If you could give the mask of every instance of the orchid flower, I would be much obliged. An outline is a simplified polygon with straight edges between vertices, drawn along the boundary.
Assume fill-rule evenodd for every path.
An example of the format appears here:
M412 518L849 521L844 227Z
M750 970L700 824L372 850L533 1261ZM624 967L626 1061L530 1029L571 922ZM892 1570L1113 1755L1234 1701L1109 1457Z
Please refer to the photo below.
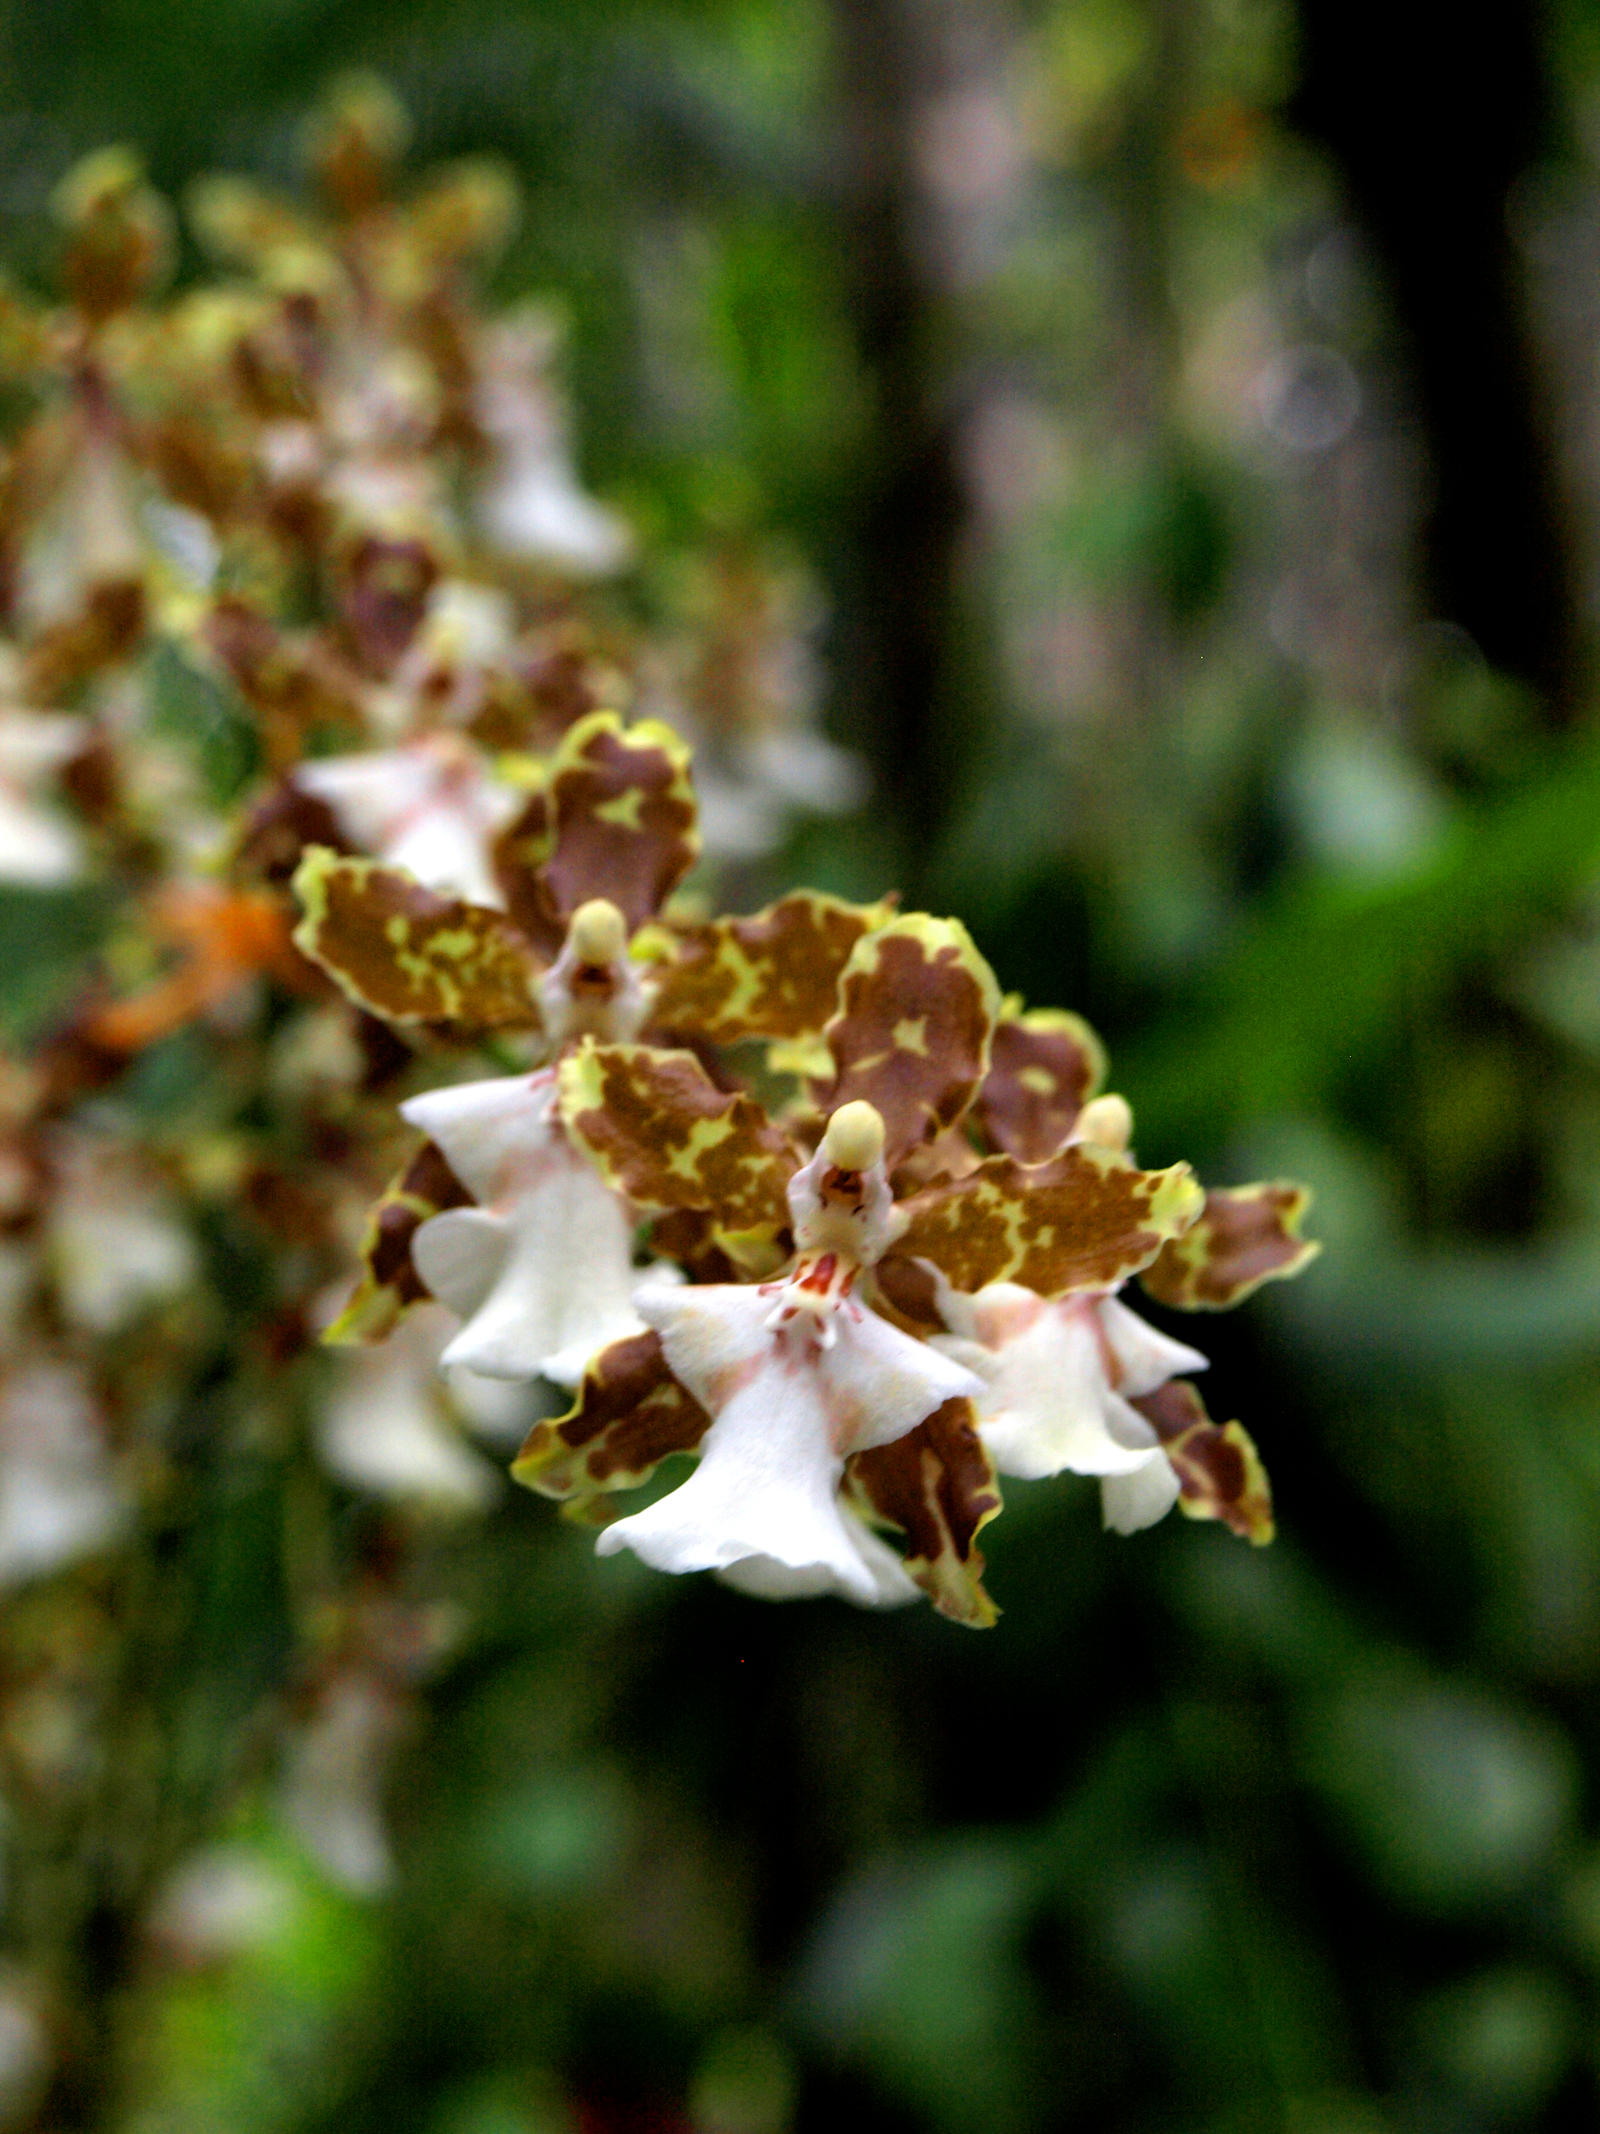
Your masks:
M633 537L625 522L583 492L573 464L563 411L548 373L552 340L550 329L535 313L505 321L485 337L483 365L476 398L477 419L494 452L494 463L477 499L478 520L488 541L508 556L536 563L576 578L607 577L626 567L633 552Z
M1271 1496L1254 1446L1239 1424L1214 1425L1184 1375L1207 1368L1204 1354L1146 1324L1111 1291L1050 1300L1005 1281L963 1296L944 1288L937 1303L949 1332L935 1344L986 1380L978 1405L979 1432L1000 1474L1033 1479L1068 1471L1099 1477L1105 1525L1125 1535L1155 1523L1180 1500L1191 1516L1219 1518L1257 1544L1272 1538ZM1065 1132L1062 1144L1128 1150L1133 1114L1120 1095L1098 1095L1078 1106L1104 1068L1091 1034L1059 1017L1050 1024L1015 1022L1007 1068L991 1068L984 1099L990 1130L1014 1141ZM1153 1293L1176 1305L1196 1301L1183 1290L1204 1284L1211 1305L1235 1303L1266 1279L1296 1274L1317 1250L1297 1233L1307 1196L1296 1187L1276 1186L1208 1196L1197 1220L1140 1274ZM1054 1074L1054 1108L1038 1101Z
M498 907L504 900L493 873L492 844L520 809L522 796L493 778L480 752L464 737L445 731L418 737L393 749L303 761L291 775L295 787L327 805L347 842L388 865L404 869L433 892Z
M603 1529L596 1546L603 1556L625 1547L664 1572L716 1569L747 1590L768 1596L836 1591L867 1606L913 1599L916 1591L900 1563L840 1501L846 1458L896 1440L946 1403L980 1393L981 1380L890 1324L854 1294L858 1277L879 1258L891 1234L892 1200L883 1165L884 1123L874 1107L861 1100L834 1111L816 1155L796 1172L786 1190L798 1256L788 1272L774 1283L639 1290L639 1311L659 1335L668 1369L711 1416L692 1476L659 1502Z
M636 1290L633 1303L651 1331L597 1355L568 1414L536 1426L512 1472L525 1483L603 1517L603 1499L643 1480L668 1453L695 1452L699 1465L674 1493L602 1529L600 1552L629 1548L662 1570L708 1569L769 1598L829 1591L871 1606L905 1598L909 1579L961 1620L992 1621L973 1538L1000 1502L975 1423L984 1378L922 1337L884 1277L926 1261L964 1275L972 1266L1032 1282L1047 1297L1105 1284L1143 1264L1193 1219L1200 1197L1185 1170L1142 1174L1112 1151L1070 1150L1031 1173L1002 1155L953 1186L896 1201L892 1180L966 1115L982 1084L999 990L959 925L911 915L862 934L840 973L820 1056L833 1070L821 1097L826 1123L809 1157L745 1095L718 1090L691 1054L586 1041L563 1059L558 1078L566 1127L612 1187L662 1224L701 1222L702 1265L742 1277ZM907 1536L904 1558L864 1545L862 1532L883 1524Z
M749 920L664 928L655 915L699 849L685 753L670 730L598 712L570 729L544 786L502 839L498 854L507 910L436 897L397 870L323 853L309 856L296 879L307 915L295 939L362 1006L396 1021L452 1022L469 1030L526 1030L548 1063L527 1073L438 1090L409 1100L403 1115L431 1138L422 1176L403 1175L375 1215L366 1253L368 1274L332 1338L378 1339L412 1300L434 1294L464 1320L444 1359L489 1376L577 1380L594 1350L644 1328L630 1303L634 1209L573 1146L555 1102L557 1064L584 1037L625 1044L654 1026L716 1039L801 1037L822 1027L839 968L883 909L799 896ZM612 895L583 894L603 882Z

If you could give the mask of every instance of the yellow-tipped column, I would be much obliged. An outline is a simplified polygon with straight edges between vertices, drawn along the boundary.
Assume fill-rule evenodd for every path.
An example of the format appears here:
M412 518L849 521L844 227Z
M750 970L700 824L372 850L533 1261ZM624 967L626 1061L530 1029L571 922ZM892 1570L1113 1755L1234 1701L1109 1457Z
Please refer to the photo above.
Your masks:
M871 1103L864 1100L854 1100L838 1108L829 1119L822 1143L822 1152L830 1164L844 1171L863 1172L881 1160L885 1142L885 1130L881 1115Z
M586 901L577 908L570 921L568 941L575 958L581 963L593 965L609 965L621 959L627 947L627 927L622 913L614 903L603 897Z

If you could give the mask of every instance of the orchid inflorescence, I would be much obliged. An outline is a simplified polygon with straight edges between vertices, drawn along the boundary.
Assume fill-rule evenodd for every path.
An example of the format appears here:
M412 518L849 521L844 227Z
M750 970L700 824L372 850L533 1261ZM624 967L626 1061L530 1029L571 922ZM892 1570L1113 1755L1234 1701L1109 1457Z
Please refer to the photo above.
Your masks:
M385 1878L382 1770L458 1613L417 1591L438 1538L506 1498L502 1459L548 1402L495 1371L584 1366L594 1345L644 1330L629 1298L632 1216L555 1124L552 1082L486 1105L453 1090L413 1098L436 1145L406 1189L449 1216L418 1250L432 1290L471 1322L452 1346L443 1302L413 1311L382 1345L321 1346L366 1216L407 1134L396 1099L435 1080L440 1029L493 1027L478 1002L539 964L538 1025L554 1038L639 1035L652 989L619 938L676 883L626 870L696 824L680 742L661 792L617 784L619 819L604 807L616 749L633 765L662 718L695 743L705 863L757 864L800 813L838 813L860 793L861 765L820 734L809 581L763 537L725 516L660 556L578 478L553 314L487 306L480 286L517 213L510 174L478 161L407 181L404 112L379 82L339 84L305 133L308 199L227 177L202 183L185 203L190 234L214 271L168 292L178 219L121 147L87 157L57 189L60 288L53 297L0 280L0 893L10 931L0 1071L0 1732L8 1745L7 1802L48 1803L49 1839L23 1848L42 1874L57 1852L99 1860L148 1837L156 1856L116 1870L120 1906L144 1906L174 1844L202 1845L246 1801L266 1797L334 1880L366 1890ZM175 1740L195 1687L159 1627L184 1605L173 1537L206 1537L264 1462L284 1479L281 1661L187 1821L127 1818L113 1786L124 1738ZM360 1013L297 947L291 878L310 846L341 857L326 885L331 923L358 866L422 899L468 898L482 968L463 958L420 1023L405 999ZM497 1213L495 1130L531 1204L560 1213L572 1291L519 1278L529 1241L518 1207ZM343 1330L383 1331L383 1298L346 1309ZM570 868L605 881L602 901L569 894ZM652 843L622 840L640 806ZM406 1255L406 1306L426 1295Z
M1002 1508L997 1476L1098 1475L1107 1524L1128 1533L1178 1504L1259 1543L1272 1534L1266 1475L1241 1425L1212 1423L1189 1379L1205 1357L1144 1323L1118 1295L1136 1276L1156 1302L1186 1310L1223 1307L1307 1263L1302 1190L1281 1184L1205 1193L1185 1165L1145 1172L1131 1158L1129 1106L1105 1093L1100 1045L1077 1017L1007 1000L960 922L800 890L750 917L702 918L676 894L699 853L688 752L669 727L598 710L571 729L490 849L494 904L443 895L397 867L312 846L294 876L304 915L294 939L362 1011L400 1025L521 1048L516 1072L431 1089L401 1107L426 1138L373 1212L362 1280L331 1338L380 1339L424 1296L445 1303L461 1323L444 1359L491 1377L551 1380L574 1391L568 1411L536 1423L511 1471L598 1527L602 1556L625 1548L664 1571L707 1570L766 1597L833 1592L870 1607L928 1596L959 1621L991 1622L976 1535ZM615 1493L644 1485L670 1455L693 1455L693 1472L643 1509L614 1517Z
M40 1557L17 1504L50 1501L51 1562L111 1544L161 1461L139 1448L217 1333L182 1317L201 1257L195 1227L224 1206L271 1262L257 1315L230 1330L259 1373L312 1374L313 1442L340 1481L379 1498L472 1512L499 1484L459 1427L527 1436L512 1473L599 1530L597 1547L773 1596L831 1592L870 1606L927 1596L957 1620L992 1621L977 1535L1001 1507L1000 1478L1095 1474L1109 1526L1132 1532L1176 1504L1259 1542L1272 1532L1267 1481L1244 1429L1210 1421L1191 1381L1205 1359L1131 1310L1126 1285L1176 1310L1219 1309L1307 1263L1298 1187L1202 1191L1185 1167L1141 1170L1096 1037L1077 1017L1008 999L959 922L800 889L748 917L714 916L719 867L770 851L793 809L850 806L861 769L816 730L805 639L812 607L789 567L736 540L678 572L693 594L679 613L641 596L635 535L577 480L547 314L485 315L473 282L511 226L515 190L495 167L465 163L407 193L398 173L405 117L378 84L342 87L307 136L318 209L228 178L196 190L190 222L224 277L162 300L173 218L123 150L90 157L61 187L64 302L0 293L0 354L23 412L0 463L0 879L38 889L108 888L115 914L89 977L0 1086L7 1169L7 1450L0 1464L0 1578ZM150 1059L191 1038L208 1049L206 1131L169 1136L126 1102ZM120 1374L84 1344L141 1327L165 1311L157 1365ZM619 1517L619 1499L676 1459L688 1476ZM359 1250L354 1293L328 1297Z
M189 223L221 274L164 297L175 220L125 150L90 156L60 187L62 296L0 294L0 895L33 975L0 1003L0 1592L0 1709L8 1792L50 1827L17 1857L113 1862L81 1895L85 1937L117 1906L188 1963L207 1950L208 1847L252 1800L345 1888L371 1891L389 1875L382 1770L463 1612L426 1596L433 1537L508 1497L490 1449L616 1553L772 1598L819 1594L991 1623L978 1542L1009 1477L1098 1476L1106 1524L1131 1533L1177 1505L1259 1543L1272 1533L1266 1477L1241 1425L1212 1423L1192 1383L1205 1358L1131 1309L1127 1285L1180 1312L1224 1308L1310 1259L1297 1186L1203 1191L1185 1166L1142 1170L1095 1035L1076 1016L1007 998L959 921L800 888L748 916L721 915L717 897L775 852L794 814L852 807L863 771L817 728L812 596L791 562L724 525L658 577L625 519L578 481L549 315L487 312L475 286L516 209L505 173L470 163L406 188L403 113L378 83L343 84L306 136L316 207L226 178L194 192ZM187 1808L130 1819L117 1772L186 1756L187 1647L165 1628L185 1536L221 1532L247 1475L280 1478L282 1657ZM246 1845L231 1858L254 1889L278 1871ZM0 1979L0 2023L25 2020Z

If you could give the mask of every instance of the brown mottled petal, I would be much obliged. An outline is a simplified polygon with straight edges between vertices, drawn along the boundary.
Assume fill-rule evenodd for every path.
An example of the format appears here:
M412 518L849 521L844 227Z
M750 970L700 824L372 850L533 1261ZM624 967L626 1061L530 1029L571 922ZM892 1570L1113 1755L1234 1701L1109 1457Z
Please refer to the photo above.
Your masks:
M898 1529L906 1538L905 1567L942 1614L973 1627L991 1627L999 1613L982 1584L984 1560L975 1543L978 1532L1003 1506L992 1464L977 1431L972 1402L965 1397L949 1400L908 1433L889 1444L855 1455L847 1464L845 1489L869 1521Z
M360 1345L382 1341L409 1308L431 1296L412 1260L412 1241L421 1224L440 1212L470 1204L471 1197L436 1144L429 1139L390 1184L371 1211L360 1251L364 1274L340 1317L326 1330L322 1340L332 1345Z
M519 812L494 840L491 852L491 864L511 917L528 938L552 961L559 954L565 940L565 927L551 910L544 891L541 871L553 848L553 819L549 792L542 783L532 789Z
M562 1119L575 1142L588 1153L609 1185L640 1209L661 1215L678 1210L705 1211L712 1219L717 1241L744 1265L771 1253L771 1242L789 1221L785 1187L799 1160L788 1142L751 1097L718 1089L693 1054L638 1045L598 1045L588 1040L559 1064L559 1100Z
M908 1199L925 1187L966 1177L978 1168L983 1158L967 1136L963 1125L942 1131L932 1139L912 1149L903 1161L896 1165L891 1181L897 1199Z
M474 1031L538 1027L539 1013L533 988L539 970L517 929L497 910L434 894L403 871L312 847L297 868L293 885L305 913L293 937L302 953L326 969L356 1006L394 1022L452 1022Z
M366 730L359 683L328 644L319 639L286 635L269 619L235 596L224 596L213 606L202 627L202 641L256 713L269 762L286 770L299 760L312 733L361 735Z
M891 904L854 905L824 893L797 891L753 916L726 918L689 929L680 936L676 959L662 966L655 1022L660 1029L689 1032L722 1045L751 1037L791 1041L819 1035L837 1007L839 978L857 943L889 919Z
M336 593L341 614L358 657L375 672L386 675L404 654L424 619L430 594L441 574L442 564L427 541L414 537L365 533L357 537L340 558L336 574Z
M1079 1291L1113 1288L1148 1264L1165 1244L1196 1220L1203 1197L1186 1164L1155 1172L1141 1171L1123 1156L1097 1146L1073 1144L1044 1166L1023 1166L1009 1156L988 1157L969 1177L932 1187L902 1205L908 1224L894 1243L897 1254L930 1260L959 1292L972 1293L995 1281L1013 1281L1051 1299Z
M1237 1304L1266 1281L1296 1276L1321 1252L1320 1243L1300 1237L1300 1225L1311 1199L1309 1189L1286 1181L1207 1191L1201 1216L1187 1232L1167 1245L1140 1277L1144 1287L1162 1304L1185 1310L1225 1309Z
M1197 1391L1187 1379L1172 1379L1151 1395L1135 1399L1132 1404L1152 1423L1180 1483L1180 1506L1189 1517L1222 1521L1234 1533L1259 1547L1273 1540L1274 1524L1269 1481L1252 1439L1236 1420L1220 1426L1212 1422Z
M564 1415L539 1422L531 1431L510 1471L516 1481L550 1497L581 1500L642 1484L668 1454L693 1451L710 1426L710 1416L668 1370L660 1335L653 1330L609 1344L589 1363L573 1406Z
M727 1283L739 1280L740 1271L716 1241L716 1227L709 1214L702 1210L677 1209L655 1220L649 1232L649 1255L677 1263L694 1283Z
M868 1291L873 1307L904 1330L920 1336L948 1331L940 1305L939 1279L926 1261L909 1258L896 1249L885 1255L868 1273Z
M655 914L698 856L700 846L688 748L670 728L654 720L625 727L618 713L600 710L585 717L567 731L551 763L547 783L498 844L495 861L516 920L543 952L558 953L571 914L587 900L602 896L621 908L631 932Z
M997 1148L1025 1163L1043 1163L1064 1144L1084 1103L1098 1090L1105 1076L1105 1055L1099 1040L1088 1024L1066 1010L1038 1009L1015 1015L1003 1014L994 1031L989 1066L975 1109L986 1135Z
M318 845L344 856L352 850L334 811L327 802L298 786L292 774L279 779L250 809L236 843L235 858L239 866L272 882L288 883L309 846Z
M859 940L840 978L838 1010L823 1033L838 1073L832 1087L817 1097L829 1111L851 1100L871 1101L885 1120L887 1161L891 1169L911 1148L957 1122L965 1114L987 1071L991 1030L1001 1001L991 970L959 922L911 913Z

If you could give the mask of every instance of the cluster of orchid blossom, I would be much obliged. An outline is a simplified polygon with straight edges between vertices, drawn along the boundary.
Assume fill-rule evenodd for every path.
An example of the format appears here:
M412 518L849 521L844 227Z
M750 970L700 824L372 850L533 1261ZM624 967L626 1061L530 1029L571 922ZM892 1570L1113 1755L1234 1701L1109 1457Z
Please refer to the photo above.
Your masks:
M83 1858L115 1851L93 1817L122 1818L99 1737L157 1738L165 1689L115 1652L144 1633L106 1568L157 1559L241 1461L278 1447L311 1492L370 1499L373 1524L285 1572L293 1647L265 1697L282 1736L276 1811L342 1883L369 1889L388 1871L380 1773L449 1625L410 1591L406 1567L425 1520L483 1509L503 1485L472 1437L519 1452L511 1472L598 1530L597 1547L774 1597L832 1593L871 1607L928 1597L958 1621L992 1621L977 1541L1007 1476L1098 1475L1108 1524L1131 1532L1177 1504L1259 1542L1272 1530L1266 1479L1243 1428L1210 1421L1190 1380L1204 1357L1142 1321L1120 1295L1135 1278L1161 1306L1217 1309L1307 1262L1295 1186L1203 1192L1186 1169L1140 1170L1095 1037L1076 1017L1007 1000L959 923L801 890L748 917L716 916L717 866L771 850L792 811L853 805L860 767L817 732L805 586L744 541L678 563L679 607L652 620L630 529L577 482L545 315L486 316L473 286L515 207L503 173L471 164L402 192L403 114L379 85L342 87L308 135L320 210L222 179L195 192L190 218L224 276L163 298L174 219L123 150L92 156L61 187L63 301L0 288L0 890L90 929L73 971L16 1014L28 1037L0 1061L0 1583L54 1596L61 1634L0 1618L0 1713L9 1791L49 1807ZM118 1869L174 1949L218 1933L203 1817L164 1890ZM676 1486L618 1517L618 1496L688 1460ZM217 1815L252 1781L244 1759L217 1780Z
M0 285L0 366L16 418L0 446L0 887L101 892L114 902L112 939L94 977L0 1089L0 1114L15 1143L6 1227L21 1260L0 1304L46 1277L45 1317L92 1336L185 1289L196 1263L182 1208L230 1190L278 1212L311 1193L293 1226L327 1282L382 1125L371 1098L404 1069L410 1050L368 1020L353 1024L293 946L286 882L308 841L400 865L434 890L494 901L494 841L525 816L541 758L600 705L664 713L705 740L725 833L711 851L745 859L777 842L794 808L838 809L855 795L859 766L820 736L794 573L741 540L677 565L678 610L647 626L632 531L575 476L551 319L536 308L486 315L473 286L515 219L515 187L498 166L466 162L402 191L405 115L382 85L362 77L339 86L306 134L317 209L228 177L195 188L189 220L223 275L164 299L175 219L124 149L92 155L59 188L64 300L53 305ZM429 1391L433 1359L415 1330L380 1366L347 1366L320 1433L335 1471L379 1493L481 1504L496 1486ZM171 1147L116 1114L120 1088L144 1058L184 1031L225 1047L300 1143L289 1163L226 1127L202 1150ZM522 1411L458 1376L456 1391L491 1432ZM339 1163L306 1160L317 1141L356 1154ZM100 1474L85 1498L104 1508L116 1494Z
M1267 1481L1247 1433L1210 1420L1189 1379L1206 1358L1145 1323L1119 1296L1135 1276L1162 1305L1217 1309L1304 1265L1315 1248L1298 1234L1305 1193L1283 1183L1205 1193L1185 1165L1145 1172L1130 1155L1131 1113L1121 1097L1100 1093L1101 1048L1077 1017L1008 1000L960 923L801 890L748 917L708 918L678 890L699 852L688 750L668 727L599 710L571 728L492 851L494 903L441 894L397 866L310 848L294 876L304 915L294 939L364 1013L409 1029L519 1048L515 1071L427 1090L400 1107L425 1139L373 1210L359 1286L329 1338L380 1341L424 1297L445 1304L460 1324L442 1359L489 1378L553 1381L574 1393L568 1411L536 1422L511 1472L597 1526L600 1554L628 1549L665 1572L707 1571L766 1598L833 1593L871 1607L927 1596L959 1621L992 1622L976 1537L1002 1505L996 1476L1097 1475L1107 1524L1130 1533L1178 1504L1260 1543L1272 1533ZM615 1517L614 1493L644 1485L670 1455L692 1456L692 1472L643 1508Z
M409 1591L406 1567L425 1519L483 1509L503 1485L472 1437L520 1451L511 1472L599 1530L597 1546L772 1597L832 1593L875 1607L926 1595L959 1621L992 1621L977 1543L1006 1475L1097 1474L1109 1524L1130 1531L1178 1504L1259 1542L1271 1531L1266 1481L1244 1430L1210 1422L1189 1378L1204 1358L1140 1320L1119 1294L1135 1278L1162 1305L1215 1309L1306 1263L1296 1187L1201 1192L1185 1168L1141 1171L1093 1035L1075 1017L1007 1000L959 923L801 890L748 917L716 916L717 866L771 849L792 809L850 806L860 771L817 733L804 587L743 542L679 564L680 607L652 622L630 530L576 480L545 316L485 316L473 286L514 208L504 175L474 164L401 192L402 114L377 85L339 91L309 134L317 212L230 179L199 188L190 215L225 277L163 298L174 220L123 150L90 157L61 187L63 301L0 289L0 894L89 929L73 969L15 1012L28 1037L0 1062L0 1583L59 1597L60 1640L0 1620L0 1722L13 1786L85 1832L110 1799L101 1735L160 1724L103 1702L144 1695L140 1664L106 1658L142 1628L103 1579L162 1550L265 1444L372 1505L373 1524L294 1570L277 1812L349 1886L384 1878L381 1765L448 1627ZM693 1464L675 1487L619 1517L617 1499L675 1457ZM190 1912L149 1890L170 1941Z
M670 741L670 791L612 778L612 752L635 764L664 716L702 752L705 859L747 862L778 844L796 810L838 811L858 795L860 766L818 732L810 601L793 566L726 532L654 577L626 522L579 483L548 313L487 311L475 286L516 212L508 175L478 162L403 185L404 114L378 83L342 84L306 134L314 207L226 178L196 188L187 214L218 274L166 293L177 219L121 148L87 158L59 188L62 294L53 301L0 281L0 891L12 925L65 943L36 997L6 989L0 1115L0 1590L25 1597L0 1623L0 1723L8 1791L87 1827L107 1783L109 1734L158 1721L115 1714L83 1680L140 1694L140 1666L111 1658L143 1630L113 1585L211 1515L234 1467L283 1447L311 1500L368 1508L288 1596L293 1633L270 1717L280 1749L279 1810L341 1882L365 1889L384 1876L380 1773L445 1629L409 1589L408 1566L441 1514L472 1515L503 1493L503 1456L550 1404L517 1383L642 1329L629 1297L633 1217L555 1125L553 1086L523 1088L497 1114L452 1091L412 1100L438 1147L404 1188L434 1224L413 1268L405 1235L395 1308L438 1296L380 1346L321 1346L367 1216L406 1139L395 1099L431 1079L441 1025L495 1029L478 996L539 962L537 1021L556 1044L640 1036L657 989L618 935L676 883L627 875L632 808L660 844L695 838L682 744ZM469 902L466 945L425 1015L356 1012L296 943L292 877L310 848L324 855L330 939L351 881ZM559 1223L582 1298L522 1274L533 1202ZM342 1323L383 1330L383 1282ZM564 865L605 880L604 902L569 895ZM37 1594L60 1654L27 1612Z

